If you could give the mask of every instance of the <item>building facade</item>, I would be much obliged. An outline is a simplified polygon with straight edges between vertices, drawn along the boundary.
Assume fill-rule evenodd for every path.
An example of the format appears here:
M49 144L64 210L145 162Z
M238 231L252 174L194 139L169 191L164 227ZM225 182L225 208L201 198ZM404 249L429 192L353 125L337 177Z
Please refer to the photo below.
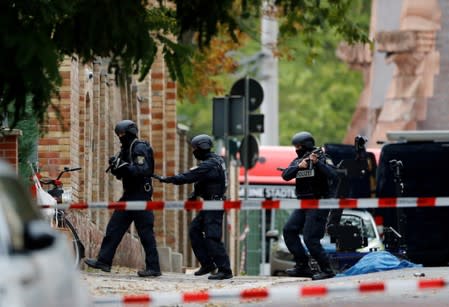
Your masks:
M353 67L362 71L366 83L350 125L344 143L352 143L356 135L360 134L368 136L370 147L380 146L380 143L386 141L386 132L401 130L441 130L448 129L449 111L449 95L447 89L449 82L449 41L446 36L449 29L449 2L442 0L431 0L427 1L413 0L390 1L386 0L372 0L370 35L374 43L372 48L360 45L351 47L343 45L336 51L339 57Z

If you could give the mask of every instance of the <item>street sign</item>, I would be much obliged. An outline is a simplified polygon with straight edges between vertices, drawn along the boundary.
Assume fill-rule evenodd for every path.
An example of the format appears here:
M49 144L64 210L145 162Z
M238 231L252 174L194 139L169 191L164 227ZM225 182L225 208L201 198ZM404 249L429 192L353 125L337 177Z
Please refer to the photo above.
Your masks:
M249 99L249 111L255 111L261 104L263 100L264 95L262 86L259 82L249 77L248 83ZM234 83L231 89L231 95L236 95L245 96L245 86L246 78L241 78Z
M253 168L257 162L259 157L259 145L257 139L252 135L250 134L243 138L243 139L241 143L239 151L240 155L240 161L246 170Z

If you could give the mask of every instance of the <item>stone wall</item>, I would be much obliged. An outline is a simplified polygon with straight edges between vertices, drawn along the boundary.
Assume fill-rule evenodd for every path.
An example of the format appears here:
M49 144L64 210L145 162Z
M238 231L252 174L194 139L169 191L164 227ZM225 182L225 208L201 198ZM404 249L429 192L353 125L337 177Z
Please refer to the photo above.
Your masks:
M352 143L355 135L360 134L368 136L370 147L377 147L386 140L386 132L401 130L446 130L449 117L449 94L447 90L449 63L449 45L446 35L449 24L446 17L449 13L449 5L446 1L431 0L427 1L413 0L390 1L386 0L376 0L372 2L371 37L374 42L374 48L371 52L372 61L365 57L352 57L353 53L363 54L366 47L357 46L339 50L339 57L352 66L364 70L365 82L365 87L355 111L344 142Z

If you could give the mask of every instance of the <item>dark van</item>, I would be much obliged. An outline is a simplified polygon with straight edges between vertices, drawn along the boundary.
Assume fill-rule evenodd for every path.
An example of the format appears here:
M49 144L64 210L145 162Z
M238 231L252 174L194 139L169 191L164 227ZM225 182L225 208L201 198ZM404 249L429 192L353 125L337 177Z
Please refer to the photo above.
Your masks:
M387 133L389 142L382 146L377 171L377 197L449 197L449 131L401 131ZM449 207L425 208L376 209L376 213L384 216L384 226L394 228L400 235L400 247L405 249L406 254L410 261L428 266L444 266L449 264Z

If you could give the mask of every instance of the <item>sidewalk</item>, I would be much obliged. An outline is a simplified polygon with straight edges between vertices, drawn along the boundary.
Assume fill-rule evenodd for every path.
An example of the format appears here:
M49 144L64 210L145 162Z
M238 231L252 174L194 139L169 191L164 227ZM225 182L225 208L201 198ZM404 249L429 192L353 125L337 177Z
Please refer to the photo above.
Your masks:
M218 301L209 297L203 304L194 303L190 304L166 304L162 302L153 301L151 306L212 306L245 306L297 306L300 301L301 306L431 306L449 306L449 284L445 284L441 289L431 289L420 290L412 286L423 280L442 278L449 280L449 267L406 269L374 273L348 277L341 277L320 281L312 281L308 279L285 277L257 276L237 276L230 280L218 281L209 281L206 276L195 277L192 270L186 274L172 273L165 273L159 278L150 279L137 277L135 270L114 267L111 274L95 271L83 271L82 275L91 293L95 298L120 297L130 295L149 294L155 297L161 293L171 297L186 293L213 292L232 293L236 294L235 299L228 298ZM254 298L240 302L237 294L246 289L256 289L260 290L265 288L272 293L277 292L286 292L284 296L270 294L267 298ZM388 284L383 291L369 293L360 293L356 291L348 290L348 286L359 285L364 283L371 283ZM301 297L299 289L303 287L321 288L321 286L328 287L333 290L314 297ZM398 287L389 288L388 281L404 281L405 288ZM105 306L123 306L119 304L109 304ZM167 299L167 303L171 300Z

